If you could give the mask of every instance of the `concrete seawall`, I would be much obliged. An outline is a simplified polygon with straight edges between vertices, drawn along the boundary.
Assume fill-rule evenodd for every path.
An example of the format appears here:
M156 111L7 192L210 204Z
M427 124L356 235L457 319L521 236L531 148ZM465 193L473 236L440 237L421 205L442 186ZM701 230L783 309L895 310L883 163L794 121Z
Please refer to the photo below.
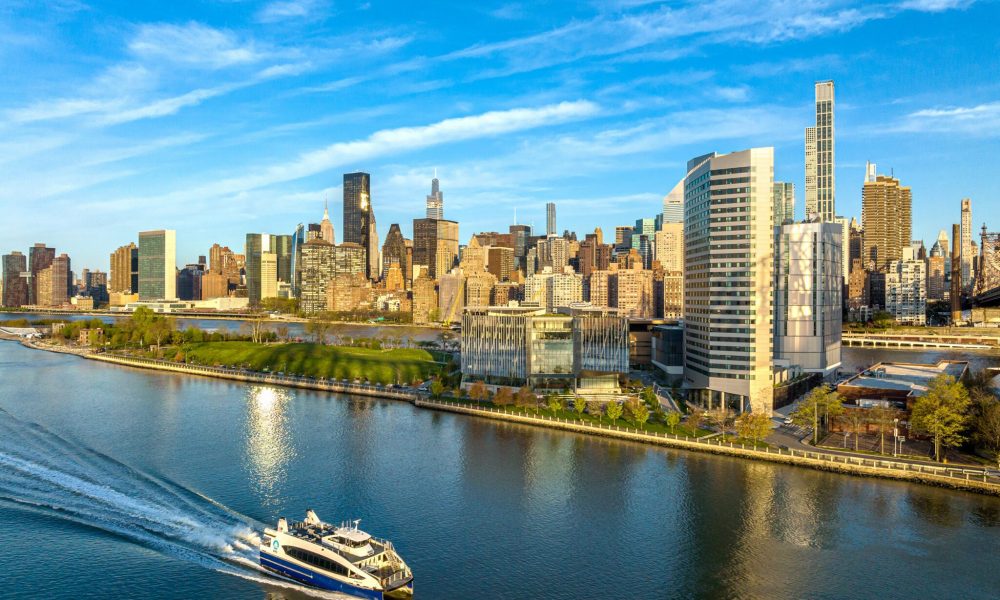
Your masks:
M917 465L875 458L871 459L793 450L759 450L712 439L702 439L644 432L635 429L612 426L598 426L543 416L533 416L510 413L495 409L479 408L431 400L419 399L414 401L415 406L493 419L563 430L589 435L597 435L676 448L792 465L833 472L914 482L991 495L1000 496L1000 484L974 479L966 473L965 477L945 474L949 470L942 467Z
M244 382L283 386L320 391L376 397L413 402L416 397L414 393L402 390L398 390L377 384L356 384L279 375L244 372L239 370L168 362L159 360L98 354L79 354L84 358L114 364L139 368L204 376Z

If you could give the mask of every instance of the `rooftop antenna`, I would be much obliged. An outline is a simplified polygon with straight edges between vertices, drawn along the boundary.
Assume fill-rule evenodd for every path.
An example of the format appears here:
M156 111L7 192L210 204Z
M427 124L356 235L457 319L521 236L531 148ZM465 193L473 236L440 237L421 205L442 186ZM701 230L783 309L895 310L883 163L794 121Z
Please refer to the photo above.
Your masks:
M437 167L435 167L434 170L434 179L436 179L438 178L437 171Z

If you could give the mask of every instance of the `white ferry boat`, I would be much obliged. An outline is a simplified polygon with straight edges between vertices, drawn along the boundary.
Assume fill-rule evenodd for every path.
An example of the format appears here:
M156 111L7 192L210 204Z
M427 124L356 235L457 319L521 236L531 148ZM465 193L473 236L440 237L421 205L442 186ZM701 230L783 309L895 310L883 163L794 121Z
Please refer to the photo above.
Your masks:
M285 518L279 518L276 529L266 528L259 550L259 560L262 567L312 587L340 592L372 600L413 597L413 574L388 540L379 540L358 528L359 520L336 526L322 522L311 508L304 521L290 524Z

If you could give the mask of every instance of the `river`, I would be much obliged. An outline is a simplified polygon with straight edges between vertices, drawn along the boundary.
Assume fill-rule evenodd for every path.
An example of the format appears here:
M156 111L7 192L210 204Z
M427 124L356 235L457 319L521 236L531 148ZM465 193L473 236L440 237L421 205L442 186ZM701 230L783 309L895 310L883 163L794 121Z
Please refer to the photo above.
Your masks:
M252 530L281 516L299 517L310 507L330 521L361 517L363 527L392 540L416 572L416 598L859 598L995 598L1000 585L996 562L1000 545L1000 499L898 482L868 479L621 442L418 409L408 404L247 385L212 379L137 370L27 349L13 342L0 342L0 559L0 595L9 598L308 598L303 592L268 581L246 564Z
M331 326L329 335L347 338L369 337L380 334L399 338L413 343L437 340L443 329L400 325L384 325L360 323L339 323ZM32 321L47 319L58 319L74 321L98 318L109 323L129 315L120 315L102 314L98 316L67 313L34 313L0 312L0 326L5 321L25 319ZM170 315L175 317L177 327L181 329L192 327L208 331L220 331L239 332L245 321L234 319L216 319L187 317ZM287 327L289 337L307 338L304 323L275 320L268 323L267 327L272 331L276 331L280 327Z

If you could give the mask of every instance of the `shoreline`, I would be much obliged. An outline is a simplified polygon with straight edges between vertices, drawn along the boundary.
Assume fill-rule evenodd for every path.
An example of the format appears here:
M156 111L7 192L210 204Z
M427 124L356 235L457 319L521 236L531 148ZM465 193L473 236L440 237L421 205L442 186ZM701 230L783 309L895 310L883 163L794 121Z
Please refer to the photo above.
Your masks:
M758 460L856 476L890 479L996 496L1000 496L1000 483L985 481L985 475L973 474L975 470L899 462L886 458L866 458L780 448L759 450L711 438L693 438L663 433L651 433L632 428L601 424L597 425L539 415L534 416L509 412L489 407L478 407L457 401L433 400L409 389L396 389L378 384L326 381L271 374L259 374L232 369L175 363L153 359L104 355L22 340L21 344L27 348L77 356L86 359L128 367L303 389L356 395L408 402L421 409L434 410L596 436L606 437L683 450L703 452L743 459Z
M116 312L104 310L84 311L68 310L24 311L6 310L0 309L0 313L13 315L38 316L69 316L125 318L131 316L132 312ZM426 324L398 323L383 322L377 323L354 321L347 321L325 320L321 322L337 325L374 327L397 327L445 331L450 331L449 326ZM188 313L156 313L170 318L194 320L245 321L252 320L253 315L240 314ZM284 323L304 324L314 320L302 317L289 316L275 319L266 319L267 323L276 325ZM0 326L4 321L0 320Z

